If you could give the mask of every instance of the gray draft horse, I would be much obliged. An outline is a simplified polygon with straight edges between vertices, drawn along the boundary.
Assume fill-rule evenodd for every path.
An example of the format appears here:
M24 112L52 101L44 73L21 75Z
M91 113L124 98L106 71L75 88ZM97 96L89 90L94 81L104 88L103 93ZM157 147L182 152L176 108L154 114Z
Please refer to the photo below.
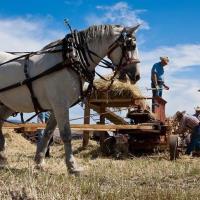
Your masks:
M52 43L46 47L47 51L40 54L34 54L24 58L14 59L18 56L8 53L0 52L0 120L0 164L3 165L7 164L5 153L5 139L2 132L2 128L4 121L1 119L6 119L15 112L34 112L36 108L33 97L37 99L37 103L42 109L51 111L51 115L41 142L36 151L35 160L37 165L41 165L44 161L44 155L46 151L48 143L57 124L64 144L65 154L65 159L68 171L71 173L78 173L83 170L77 165L72 152L71 137L71 133L69 119L69 109L77 100L81 96L82 84L86 81L86 77L82 74L83 72L79 68L75 70L67 64L71 57L64 55L66 50L64 39L56 44ZM97 26L92 26L87 29L76 33L85 36L79 43L83 42L88 46L81 49L83 56L87 62L87 73L94 72L95 68L100 61L107 55L114 65L124 69L131 67L130 74L130 78L133 82L137 82L140 78L138 53L137 50L135 32L138 26L130 27L125 27L117 25L101 25ZM49 71L52 67L57 66L60 62L62 66L68 66L56 70L52 73L44 73ZM23 84L26 79L32 79L27 88L27 84ZM14 85L17 81L19 87L8 87ZM46 74L43 77L38 75L42 73ZM31 83L31 89L33 94L31 96L30 85ZM5 91L1 88L7 88ZM40 78L33 79L38 76Z

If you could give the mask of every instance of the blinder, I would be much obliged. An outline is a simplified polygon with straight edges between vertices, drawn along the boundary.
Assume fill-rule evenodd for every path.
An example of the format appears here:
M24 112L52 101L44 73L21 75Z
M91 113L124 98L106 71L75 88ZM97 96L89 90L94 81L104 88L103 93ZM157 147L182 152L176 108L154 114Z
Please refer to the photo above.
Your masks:
M120 47L122 52L122 54L119 65L119 68L121 68L127 65L128 64L138 63L141 61L132 58L129 56L131 51L135 51L136 49L136 37L130 34L126 34L128 33L125 31L123 31L120 36L114 43L110 45L109 49L108 54L107 53L109 60L111 54L116 48ZM123 58L125 58L125 63L122 63Z

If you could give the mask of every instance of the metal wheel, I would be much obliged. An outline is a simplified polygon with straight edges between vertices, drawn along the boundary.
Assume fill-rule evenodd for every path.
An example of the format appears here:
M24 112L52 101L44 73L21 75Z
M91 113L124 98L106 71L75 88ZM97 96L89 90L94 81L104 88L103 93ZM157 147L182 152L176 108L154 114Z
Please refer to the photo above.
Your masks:
M170 156L170 160L176 160L178 157L178 136L176 135L170 135L169 138L169 146Z

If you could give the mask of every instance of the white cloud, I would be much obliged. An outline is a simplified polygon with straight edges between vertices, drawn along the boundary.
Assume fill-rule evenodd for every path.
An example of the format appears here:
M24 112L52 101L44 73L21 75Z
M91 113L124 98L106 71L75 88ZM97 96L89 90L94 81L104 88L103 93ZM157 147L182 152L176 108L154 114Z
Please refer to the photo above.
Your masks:
M42 47L48 43L56 39L63 37L64 33L49 28L48 25L48 18L38 19L27 17L25 18L19 17L17 18L0 18L0 50L3 51L31 51L40 49Z
M142 61L145 65L150 63L153 64L158 58L159 60L159 56L168 56L170 60L169 68L174 72L174 71L178 71L189 66L198 65L200 65L200 44L184 44L182 45L178 45L170 47L159 47L151 51L143 52L141 53L142 59Z
M99 10L101 10L104 12L100 15L94 14L94 13L87 16L86 20L89 25L94 24L102 24L106 23L115 24L121 24L127 26L131 26L135 25L139 23L142 24L142 28L145 29L149 29L149 26L147 22L143 20L138 15L146 10L135 10L130 7L127 3L122 1L110 6L99 6L95 7Z
M168 102L166 110L168 115L173 115L178 110L182 111L185 110L189 113L191 114L194 113L194 107L195 107L200 104L200 93L197 92L200 86L200 80L194 80L191 78L187 78L181 79L177 77L174 77L176 78L170 77L167 81L170 86L171 86L171 90L165 92L164 95L165 98Z

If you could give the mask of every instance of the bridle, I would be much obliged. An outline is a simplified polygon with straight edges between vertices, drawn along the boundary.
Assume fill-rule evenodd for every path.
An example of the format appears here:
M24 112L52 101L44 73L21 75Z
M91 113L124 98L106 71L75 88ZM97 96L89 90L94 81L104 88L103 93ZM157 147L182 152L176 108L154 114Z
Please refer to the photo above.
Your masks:
M118 65L117 65L119 69L121 69L125 66L129 64L134 64L139 63L141 62L137 59L133 59L129 57L128 52L131 51L135 51L136 49L136 42L135 44L136 39L135 36L128 34L127 33L125 30L123 30L118 39L112 43L109 47L109 49L107 55L110 60L111 60L111 55L117 48L121 48L121 57ZM123 64L123 58L125 58L125 62Z
M129 51L135 51L136 49L136 38L132 34L128 34L124 28L120 35L108 48L107 56L111 61L111 54L118 48L122 49L121 50L121 57L118 64L112 63L109 62L109 64L107 67L99 65L102 67L106 68L110 68L111 65L114 72L112 77L108 80L106 79L98 73L96 71L95 73L102 79L110 82L109 86L105 89L99 89L97 90L105 92L109 90L110 90L111 87L115 79L115 78L119 71L123 70L124 67L128 65L133 64L140 63L140 60L131 58L129 56ZM125 62L123 62L123 60L125 57ZM113 67L114 65L115 67L114 69ZM95 88L94 85L93 88ZM94 54L93 51L92 53Z

